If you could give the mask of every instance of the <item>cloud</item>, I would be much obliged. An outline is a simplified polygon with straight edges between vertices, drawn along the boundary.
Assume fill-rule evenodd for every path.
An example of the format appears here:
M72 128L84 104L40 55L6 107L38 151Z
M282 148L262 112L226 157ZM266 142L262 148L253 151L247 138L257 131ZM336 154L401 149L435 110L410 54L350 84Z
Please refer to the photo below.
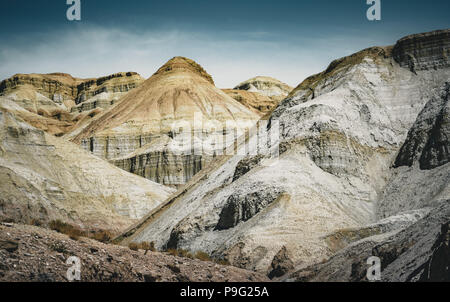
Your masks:
M146 77L150 76L171 57L180 55L194 59L212 75L218 87L224 88L233 87L242 81L258 75L272 76L293 86L298 85L305 77L321 71L333 59L372 45L364 38L355 37L351 39L335 37L331 38L295 37L276 35L272 33L255 31L223 32L219 33L209 32L193 32L176 30L138 31L81 25L65 31L56 30L42 34L23 37L4 43L0 47L0 78L7 78L16 73L38 73L65 72L77 77L96 77L121 71L135 71Z

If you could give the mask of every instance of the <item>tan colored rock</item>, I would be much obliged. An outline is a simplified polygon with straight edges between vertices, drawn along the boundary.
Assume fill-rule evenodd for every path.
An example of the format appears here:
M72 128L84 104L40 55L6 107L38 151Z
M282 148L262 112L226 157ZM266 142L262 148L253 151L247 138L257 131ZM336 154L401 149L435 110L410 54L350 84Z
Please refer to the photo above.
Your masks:
M158 205L171 194L173 190L126 172L86 152L74 144L48 134L25 123L0 102L0 219L24 223L38 222L42 224L58 219L72 223L87 229L106 229L117 233Z
M74 100L76 99L78 92L77 86L81 84L84 80L83 79L75 78L68 74L60 73L53 73L49 74L17 74L10 78L5 80L0 83L0 94L7 95L15 92L18 90L23 90L27 92L38 92L39 94L60 104L65 100L69 99Z
M140 85L144 80L139 74L132 72L125 73L119 73L96 79L86 80L77 87L78 91L76 99L77 106L71 108L71 112L78 112L89 111L93 109L100 108L107 109L116 103L123 96L127 93Z
M176 185L180 184L178 175L184 175L183 181L189 178L201 168L197 164L209 160L201 158L214 156L214 152L222 149L224 144L217 144L217 140L223 140L225 135L230 143L259 119L259 115L238 102L214 86L212 79L201 66L189 59L181 57L175 57L162 66L156 73L137 88L126 95L119 103L96 118L88 125L71 133L67 136L87 150L100 157L108 159L126 169L168 185ZM186 135L191 136L192 145L183 146L182 150L188 153L187 157L171 156L180 140L187 139ZM153 144L162 134L171 138L168 150L163 144L159 150ZM191 148L196 149L202 148L195 159L189 155ZM179 128L173 126L177 123L183 123L183 132L178 132ZM153 153L145 152L150 147ZM133 162L139 162L138 168Z

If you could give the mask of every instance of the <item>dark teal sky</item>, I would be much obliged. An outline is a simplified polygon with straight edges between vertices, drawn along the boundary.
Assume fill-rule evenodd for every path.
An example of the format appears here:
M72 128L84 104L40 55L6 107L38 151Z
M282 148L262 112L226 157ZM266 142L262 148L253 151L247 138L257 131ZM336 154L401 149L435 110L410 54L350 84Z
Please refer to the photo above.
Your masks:
M82 21L70 22L66 19L66 0L1 0L0 19L0 28L2 40L0 44L0 78L5 78L17 73L62 71L81 77L98 76L120 71L136 71L147 77L166 61L176 55L187 56L197 61L212 75L219 87L230 87L252 76L261 75L273 76L295 86L308 75L321 71L332 60L370 46L394 44L397 39L408 34L450 27L450 0L432 1L382 0L382 21L370 22L366 19L367 0L270 1L264 0L219 1L211 0L176 0L164 1L138 0L118 1L96 0L82 0Z

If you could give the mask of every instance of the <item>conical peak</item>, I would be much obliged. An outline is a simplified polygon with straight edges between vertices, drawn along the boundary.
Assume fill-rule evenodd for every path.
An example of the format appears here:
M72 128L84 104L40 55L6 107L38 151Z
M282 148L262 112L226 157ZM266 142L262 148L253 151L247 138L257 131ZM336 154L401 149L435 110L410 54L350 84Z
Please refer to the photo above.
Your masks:
M209 82L214 85L214 82L212 78L199 64L192 60L188 58L178 56L171 59L160 68L154 75L159 75L170 72L177 71L189 71L201 76Z

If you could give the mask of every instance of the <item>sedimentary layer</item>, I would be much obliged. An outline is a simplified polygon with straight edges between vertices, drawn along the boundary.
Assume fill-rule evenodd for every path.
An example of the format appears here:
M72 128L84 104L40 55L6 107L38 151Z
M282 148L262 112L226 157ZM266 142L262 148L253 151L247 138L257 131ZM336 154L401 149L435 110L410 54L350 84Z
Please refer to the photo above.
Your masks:
M223 149L223 141L232 143L236 137L243 133L245 129L252 125L259 119L258 115L214 86L212 78L200 65L189 59L181 57L175 57L162 66L154 75L124 97L119 103L96 118L88 125L69 135L72 140L99 157L105 158L128 170L168 185L180 185L180 180L191 178L209 158L202 158L214 156L214 152ZM178 157L171 154L176 145L181 145L181 153L189 155L192 149L203 148L196 156ZM174 142L167 148L158 150L154 147L159 145L156 140L163 135L169 137ZM192 143L185 143L188 135ZM152 153L145 152L151 147Z

